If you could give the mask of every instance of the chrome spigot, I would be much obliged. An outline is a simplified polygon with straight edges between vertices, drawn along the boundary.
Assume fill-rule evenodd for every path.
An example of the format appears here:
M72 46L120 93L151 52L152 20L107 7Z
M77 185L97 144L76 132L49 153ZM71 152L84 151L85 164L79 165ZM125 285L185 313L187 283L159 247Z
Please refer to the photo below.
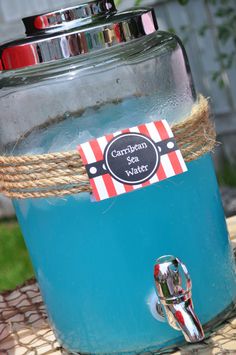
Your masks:
M173 256L163 256L157 260L154 270L154 275L158 298L166 316L170 326L177 330L181 330L187 342L192 342L190 343L198 342L204 339L204 333L201 324L194 311L191 296L192 283L186 266L177 258Z

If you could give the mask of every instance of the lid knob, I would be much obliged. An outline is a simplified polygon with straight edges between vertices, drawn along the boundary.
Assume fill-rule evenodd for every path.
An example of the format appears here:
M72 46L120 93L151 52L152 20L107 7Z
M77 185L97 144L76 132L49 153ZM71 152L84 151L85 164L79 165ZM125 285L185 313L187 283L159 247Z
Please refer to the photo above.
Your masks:
M32 16L24 18L22 20L25 26L27 36L41 34L46 32L50 32L66 28L77 27L90 23L97 18L105 17L113 14L117 12L114 0L95 0L80 4L76 6L64 9L53 11L46 13Z

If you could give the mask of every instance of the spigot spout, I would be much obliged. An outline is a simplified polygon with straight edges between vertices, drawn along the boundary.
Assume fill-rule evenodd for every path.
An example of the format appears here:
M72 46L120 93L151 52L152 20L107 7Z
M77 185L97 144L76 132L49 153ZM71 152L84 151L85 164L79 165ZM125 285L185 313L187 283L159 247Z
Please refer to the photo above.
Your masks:
M177 330L181 330L187 342L195 343L204 339L204 332L200 322L194 311L191 296L192 283L186 267L178 258L171 256L165 256L158 259L155 265L154 271L154 275L157 292L158 297L163 308L170 326Z

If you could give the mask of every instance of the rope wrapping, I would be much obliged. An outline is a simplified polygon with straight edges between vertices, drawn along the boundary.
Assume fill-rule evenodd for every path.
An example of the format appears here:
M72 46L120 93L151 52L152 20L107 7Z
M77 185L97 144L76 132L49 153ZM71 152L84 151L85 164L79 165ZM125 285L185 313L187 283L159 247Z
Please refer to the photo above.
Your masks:
M91 189L86 171L78 151L74 150L69 152L63 152L35 155L11 156L0 156L0 192L6 196L15 199L19 199L63 196L85 192L91 192ZM210 110L208 100L199 94L198 102L193 105L191 114L179 123L173 124L171 128L183 157L186 162L190 162L213 150L216 143L216 134L214 126L210 118Z

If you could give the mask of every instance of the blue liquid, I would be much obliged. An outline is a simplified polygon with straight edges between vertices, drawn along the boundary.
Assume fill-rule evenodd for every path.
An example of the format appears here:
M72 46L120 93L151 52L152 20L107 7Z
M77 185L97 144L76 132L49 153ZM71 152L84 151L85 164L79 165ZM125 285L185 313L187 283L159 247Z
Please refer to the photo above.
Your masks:
M167 342L174 343L181 334L155 319L147 302L154 291L153 268L156 258L166 254L172 254L180 258L188 267L193 283L193 299L196 311L202 323L209 321L226 308L236 298L236 281L235 270L217 184L210 156L205 156L200 159L188 164L189 172L140 190L98 203L91 202L90 195L86 193L59 199L54 198L46 199L14 201L16 211L33 262L36 274L48 311L51 322L60 341L67 349L84 353L109 353L136 352L161 347Z

